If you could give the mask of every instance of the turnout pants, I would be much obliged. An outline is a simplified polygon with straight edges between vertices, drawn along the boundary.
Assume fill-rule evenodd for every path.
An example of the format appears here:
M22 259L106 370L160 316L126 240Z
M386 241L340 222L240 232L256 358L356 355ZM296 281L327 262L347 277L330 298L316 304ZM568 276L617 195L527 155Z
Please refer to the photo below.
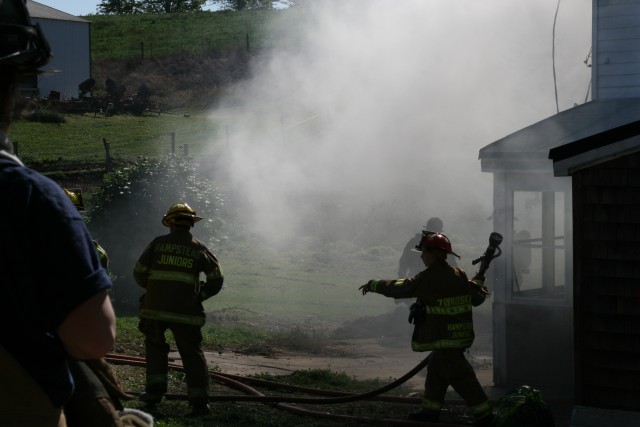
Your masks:
M145 336L145 347L147 363L146 370L146 392L162 394L167 393L168 371L168 355L170 348L166 341L165 334L167 330L171 331L175 339L178 351L182 360L186 379L188 398L191 405L198 405L208 403L209 380L207 363L202 350L202 336L200 327L176 323L145 319L140 319L139 329Z
M479 382L472 367L464 355L464 350L449 349L445 350L434 350L429 356L423 404L423 410L439 412L444 402L445 394L449 385L463 398L476 418L480 418L492 411L487 396Z

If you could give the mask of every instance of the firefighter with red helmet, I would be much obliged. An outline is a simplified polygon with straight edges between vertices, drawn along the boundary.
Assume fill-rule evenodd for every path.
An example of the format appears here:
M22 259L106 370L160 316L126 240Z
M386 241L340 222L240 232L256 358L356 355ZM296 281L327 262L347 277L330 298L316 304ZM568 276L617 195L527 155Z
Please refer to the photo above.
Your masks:
M136 283L147 290L141 301L139 330L145 335L145 346L147 362L146 375L146 391L139 398L149 404L157 404L167 390L168 358L169 346L165 339L165 330L171 330L184 365L189 403L192 407L192 415L205 415L209 413L208 396L209 381L207 364L203 353L201 328L206 320L202 302L219 293L223 284L223 272L215 255L201 242L192 236L190 229L201 219L187 203L178 203L171 206L162 219L162 224L170 229L170 233L156 238L148 245L136 263L133 274ZM199 281L201 272L205 274L206 282Z
M481 285L482 277L475 277L471 283L464 271L447 263L447 255L451 254L459 258L452 250L451 242L444 234L424 231L421 239L415 250L419 252L426 269L411 278L403 278L392 280L372 280L359 288L365 296L369 291L393 298L417 298L410 311L409 321L415 325L411 343L412 350L420 352L430 351L421 412L410 413L409 418L415 421L438 422L447 389L450 384L458 394L464 398L475 418L475 425L486 426L490 425L493 415L487 396L475 375L473 368L464 356L464 351L473 344L474 336L472 313L472 290L474 286Z

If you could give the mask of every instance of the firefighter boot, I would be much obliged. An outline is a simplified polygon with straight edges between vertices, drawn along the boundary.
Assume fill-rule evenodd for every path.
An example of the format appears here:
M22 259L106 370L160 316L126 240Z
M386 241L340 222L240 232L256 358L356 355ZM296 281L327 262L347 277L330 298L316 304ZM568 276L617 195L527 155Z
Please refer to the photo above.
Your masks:
M210 411L210 407L209 404L205 403L197 403L199 404L194 404L193 403L191 413L190 411L189 416L194 417L209 415Z
M163 394L162 393L152 392L142 392L138 397L139 400L145 402L147 406L152 406L157 404L161 402Z

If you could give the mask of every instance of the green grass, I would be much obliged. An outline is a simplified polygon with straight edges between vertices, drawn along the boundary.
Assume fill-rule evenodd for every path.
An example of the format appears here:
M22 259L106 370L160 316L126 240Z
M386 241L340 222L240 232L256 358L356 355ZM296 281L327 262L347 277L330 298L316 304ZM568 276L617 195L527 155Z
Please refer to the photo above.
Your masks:
M274 348L292 351L298 351L319 354L325 344L329 342L331 338L328 333L319 332L299 326L281 327L267 323L262 324L255 322L250 323L241 321L233 322L228 320L222 321L207 322L202 329L203 340L202 345L205 351L234 351L243 353L260 354L270 356ZM138 329L139 318L135 316L117 316L117 338L114 350L119 353L134 355L144 355L144 337ZM175 348L175 341L171 333L166 334L167 342ZM209 313L209 317L217 315Z
M65 115L66 124L40 123L23 120L12 123L9 134L11 139L18 142L20 156L27 163L61 161L84 163L89 162L104 162L105 154L103 139L109 141L111 158L125 161L132 160L139 156L161 156L171 153L172 145L172 133L175 133L175 149L177 153L183 153L183 145L187 143L189 154L198 155L204 152L211 140L220 139L224 124L213 119L203 112L187 116L170 114L136 116L126 115L108 116L89 114Z
M162 56L174 54L213 52L226 49L242 48L250 50L286 46L296 41L303 26L304 11L299 7L283 10L252 10L236 12L214 12L124 15L90 15L84 18L91 22L92 58L97 61L104 60Z

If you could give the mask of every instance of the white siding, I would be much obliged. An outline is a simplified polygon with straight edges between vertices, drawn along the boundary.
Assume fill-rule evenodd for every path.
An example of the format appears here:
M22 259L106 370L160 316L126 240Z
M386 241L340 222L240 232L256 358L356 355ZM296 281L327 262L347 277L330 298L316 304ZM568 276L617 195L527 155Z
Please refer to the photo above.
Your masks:
M635 98L640 97L640 0L594 0L593 21L593 99L600 100L622 98Z
M78 85L91 76L90 64L90 24L86 22L66 21L36 18L31 20L40 24L53 52L53 60L43 69L50 70L59 70L60 72L53 74L46 74L38 77L38 96L47 97L51 91L60 91L62 99L78 98Z

